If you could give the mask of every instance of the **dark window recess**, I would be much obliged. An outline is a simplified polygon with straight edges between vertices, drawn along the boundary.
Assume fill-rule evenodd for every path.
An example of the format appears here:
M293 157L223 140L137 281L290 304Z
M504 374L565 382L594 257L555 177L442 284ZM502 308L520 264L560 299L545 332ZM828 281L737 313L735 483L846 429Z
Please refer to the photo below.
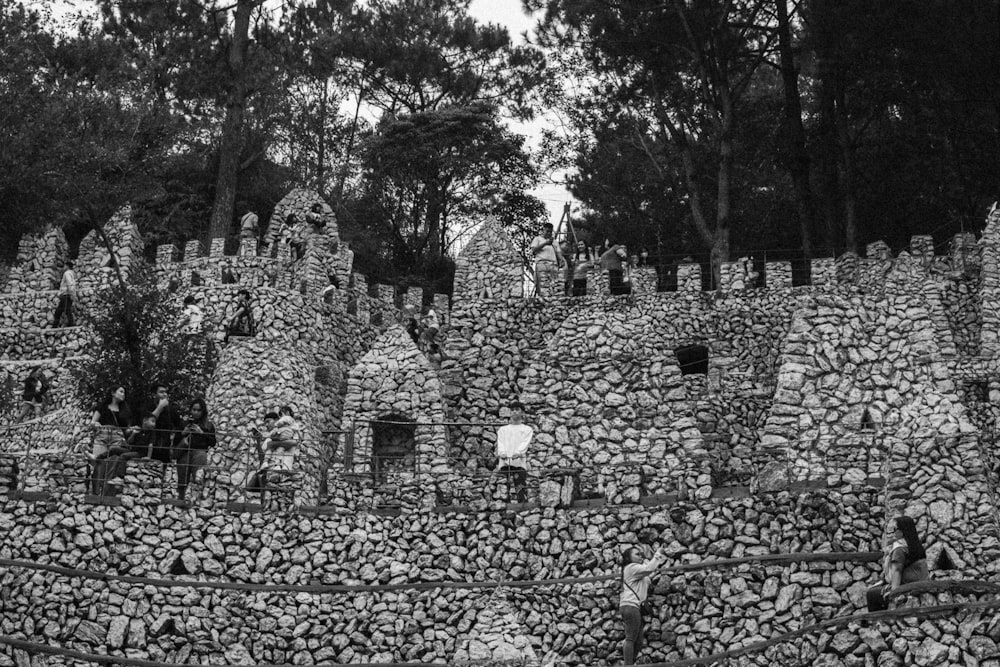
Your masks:
M934 564L934 570L943 571L949 571L957 569L957 568L953 560L950 556L946 548L942 548Z
M860 429L863 431L870 432L875 430L876 426L874 421L868 409L869 408L865 408L860 421Z
M415 423L404 415L396 414L388 414L371 423L373 439L373 472L376 480L383 480L388 472L414 471L415 467L416 450L415 433Z
M701 345L688 345L676 349L675 352L682 375L697 374L708 374L708 347Z

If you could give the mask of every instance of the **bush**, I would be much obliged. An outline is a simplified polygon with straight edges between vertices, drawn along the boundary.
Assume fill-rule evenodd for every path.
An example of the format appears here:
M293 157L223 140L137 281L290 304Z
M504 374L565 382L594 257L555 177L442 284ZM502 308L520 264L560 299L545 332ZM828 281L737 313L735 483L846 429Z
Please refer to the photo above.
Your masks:
M184 401L204 393L215 365L215 351L212 343L201 336L189 342L179 334L178 327L182 311L179 300L159 290L152 267L142 266L134 272L132 282L123 287L117 284L98 295L93 307L82 318L94 343L89 355L69 367L85 409L90 409L105 397L108 391L121 385L126 388L126 401L137 419L149 398L151 384L160 383L170 386L172 401Z

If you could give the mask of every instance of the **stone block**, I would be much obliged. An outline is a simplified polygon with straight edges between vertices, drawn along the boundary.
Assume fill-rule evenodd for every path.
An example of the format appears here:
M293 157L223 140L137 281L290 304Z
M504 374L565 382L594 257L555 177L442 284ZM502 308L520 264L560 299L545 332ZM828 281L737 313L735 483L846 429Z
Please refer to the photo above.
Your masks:
M688 264L682 264L677 267L677 281L678 291L702 291L702 268L700 264L692 263Z
M183 261L191 261L201 256L202 252L202 245L201 240L191 239L185 245Z
M791 263L786 261L781 261L777 262L769 262L765 263L765 280L767 288L783 288L792 286L792 276Z
M156 259L157 264L164 264L176 261L178 250L175 244L162 244L157 247Z
M833 258L822 258L820 259L815 259L811 261L811 283L815 286L837 285L835 263Z
M222 257L224 254L226 238L212 238L210 245L209 256L215 258Z
M891 258L890 248L885 241L880 240L867 244L866 249L866 258L884 261Z

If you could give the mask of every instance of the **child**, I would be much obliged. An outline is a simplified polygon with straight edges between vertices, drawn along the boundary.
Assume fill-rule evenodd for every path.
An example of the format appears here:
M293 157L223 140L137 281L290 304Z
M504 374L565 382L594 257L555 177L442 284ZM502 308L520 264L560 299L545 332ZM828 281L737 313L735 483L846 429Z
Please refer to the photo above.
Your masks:
M152 458L152 450L155 443L155 430L157 417L151 414L148 414L143 417L140 430L133 430L129 436L127 441L128 449L122 456L127 459L136 458Z

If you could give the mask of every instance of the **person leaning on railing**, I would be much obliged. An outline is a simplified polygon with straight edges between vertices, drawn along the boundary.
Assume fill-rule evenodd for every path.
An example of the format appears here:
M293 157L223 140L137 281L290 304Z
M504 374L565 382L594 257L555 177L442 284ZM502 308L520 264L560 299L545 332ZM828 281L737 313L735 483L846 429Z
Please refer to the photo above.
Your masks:
M190 404L188 420L182 432L177 434L173 445L177 460L178 484L178 498L184 501L189 483L196 478L198 471L205 467L208 461L208 450L216 444L216 429L208 417L207 405L202 398L195 398Z
M92 493L96 495L106 495L111 488L108 484L108 480L124 475L124 461L119 457L127 451L126 438L129 434L130 418L129 408L125 402L126 392L124 386L118 386L108 392L106 396L95 408L92 414L91 425L95 430L91 455L92 470L90 484Z

